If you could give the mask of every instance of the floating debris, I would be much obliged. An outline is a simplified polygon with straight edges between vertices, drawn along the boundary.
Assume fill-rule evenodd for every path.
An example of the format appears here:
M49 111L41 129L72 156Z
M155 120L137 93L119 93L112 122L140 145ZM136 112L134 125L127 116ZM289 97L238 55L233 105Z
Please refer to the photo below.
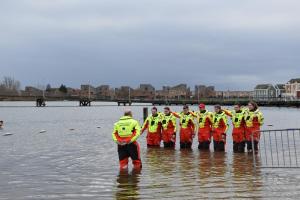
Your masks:
M46 131L47 130L43 130L39 131L39 133L45 133Z
M11 133L7 133L3 134L3 136L10 136L14 134Z

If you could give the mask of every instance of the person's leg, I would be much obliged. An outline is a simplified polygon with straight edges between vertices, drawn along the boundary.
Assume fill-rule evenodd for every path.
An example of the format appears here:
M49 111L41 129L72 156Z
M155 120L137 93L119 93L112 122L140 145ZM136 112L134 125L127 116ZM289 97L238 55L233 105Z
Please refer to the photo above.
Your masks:
M239 143L238 150L239 153L244 153L245 151L245 141L243 141Z
M218 150L224 152L225 150L225 142L224 141L220 141L218 145Z
M246 142L247 144L247 150L248 152L252 152L252 141L247 140Z
M142 164L140 156L140 147L138 143L136 142L132 142L134 143L129 144L129 153L132 160L132 162L135 170L136 169L140 169L142 168Z
M203 143L203 149L205 150L209 150L210 142L211 141L206 141L204 142Z
M218 142L215 140L213 140L214 151L217 151L218 149Z
M128 160L129 154L127 149L127 145L122 145L124 146L118 145L118 152L119 160L120 170L124 170L128 169Z

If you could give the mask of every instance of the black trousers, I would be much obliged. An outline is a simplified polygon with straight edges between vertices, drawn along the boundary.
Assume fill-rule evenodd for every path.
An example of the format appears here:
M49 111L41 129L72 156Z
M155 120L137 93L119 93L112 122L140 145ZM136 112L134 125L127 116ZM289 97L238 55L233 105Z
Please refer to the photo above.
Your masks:
M253 141L247 141L247 148L248 152L251 151L253 151L252 142ZM258 151L258 141L254 141L254 150L257 151Z
M245 152L245 142L233 142L233 152L237 152L241 153Z
M138 144L135 142L132 143L124 145L118 145L118 151L119 159L120 161L126 159L130 158L129 157L133 160L141 160L140 158L140 154Z
M214 151L225 151L225 142L221 141L213 141L214 147Z
M164 142L163 145L164 143L164 148L174 148L175 147L175 143L171 141L169 142Z
M190 142L180 142L180 148L183 149L191 149L192 145L192 143Z
M199 150L209 150L210 145L210 141L202 141L204 142L199 142L198 147Z

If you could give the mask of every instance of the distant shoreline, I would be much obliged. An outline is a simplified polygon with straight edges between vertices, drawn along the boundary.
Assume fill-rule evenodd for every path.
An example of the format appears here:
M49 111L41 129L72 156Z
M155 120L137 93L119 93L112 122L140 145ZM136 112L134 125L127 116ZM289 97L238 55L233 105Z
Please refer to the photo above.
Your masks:
M238 102L243 105L245 105L251 100L246 98L233 98L229 99L213 98L205 98L197 100L162 100L158 99L154 100L140 100L136 99L128 100L109 100L103 99L104 100L95 99L90 101L92 102L91 106L93 106L93 102L105 102L110 103L121 106L125 105L129 105L134 104L131 106L143 106L143 104L156 105L161 106L166 105L170 106L191 105L196 105L201 102L208 105L214 105L218 104L228 106L234 105ZM296 101L272 100L266 101L268 100L257 100L258 106L275 107L293 107L300 108L300 100ZM33 105L34 107L37 97L0 97L0 102L34 102ZM69 102L79 102L78 98L71 99L67 99L67 100L62 97L56 98L49 98L45 97L46 107L48 102L56 102L54 101L60 102L64 101ZM6 106L0 106L1 108Z

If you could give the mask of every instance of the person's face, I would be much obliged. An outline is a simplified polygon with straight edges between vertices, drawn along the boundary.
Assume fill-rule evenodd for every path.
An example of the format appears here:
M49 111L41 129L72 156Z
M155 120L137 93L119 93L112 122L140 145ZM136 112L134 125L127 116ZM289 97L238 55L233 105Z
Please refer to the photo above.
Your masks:
M215 107L215 112L218 113L222 110L221 109L217 107Z
M151 110L153 115L157 114L157 110L155 109L153 109Z
M184 106L183 111L186 115L189 111L190 110L186 107L185 108Z
M169 113L170 115L170 110L166 109L164 109L164 114L168 115Z
M235 104L234 109L236 112L240 111L240 108L237 104L236 106Z
M250 102L248 105L249 110L253 110L254 108L254 107Z

